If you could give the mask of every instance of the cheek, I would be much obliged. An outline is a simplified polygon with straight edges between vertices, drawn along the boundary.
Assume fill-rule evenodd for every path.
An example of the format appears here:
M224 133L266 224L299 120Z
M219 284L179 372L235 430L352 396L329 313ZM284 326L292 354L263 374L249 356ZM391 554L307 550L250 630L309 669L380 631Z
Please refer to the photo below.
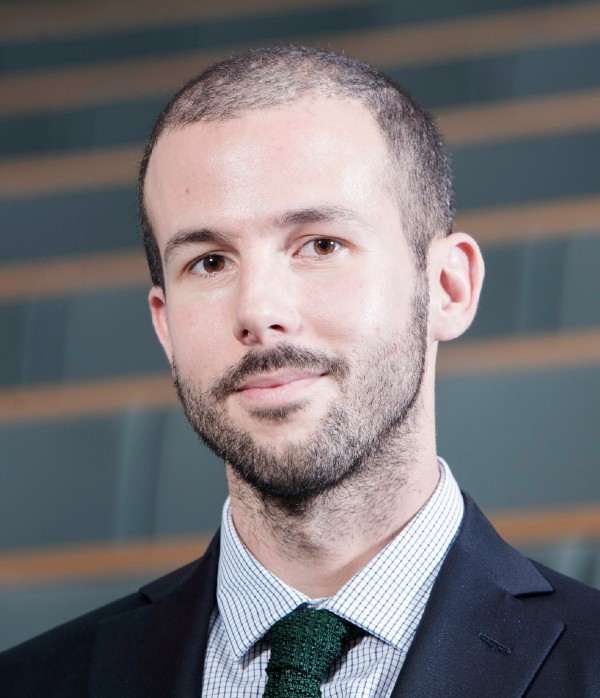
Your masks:
M313 327L319 337L330 340L352 343L363 337L368 338L379 333L388 323L389 315L394 304L388 288L379 283L377 279L359 275L353 275L330 279L328 283L317 289L312 289L307 295L307 300L303 314L309 325Z
M169 322L172 346L175 361L183 372L195 376L201 380L206 376L218 370L217 360L225 358L224 346L225 342L225 323L222 317L222 313L214 312L204 305L184 304L169 314Z
M367 258L363 264L353 266L353 274L341 274L320 290L320 297L312 299L310 305L319 308L321 312L311 314L321 320L320 330L328 338L351 342L363 340L367 342L375 336L383 337L394 336L404 331L407 318L410 314L414 280L410 272L403 274L392 260L379 261Z

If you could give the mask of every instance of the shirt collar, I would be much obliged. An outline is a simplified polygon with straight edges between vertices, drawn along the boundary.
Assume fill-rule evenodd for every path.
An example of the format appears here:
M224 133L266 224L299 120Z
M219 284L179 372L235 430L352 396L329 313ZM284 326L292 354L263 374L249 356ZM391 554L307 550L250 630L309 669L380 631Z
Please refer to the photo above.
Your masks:
M408 648L416 629L415 616L420 617L437 573L460 525L464 508L462 496L447 464L439 458L441 475L437 488L425 505L389 544L332 597L314 601L281 581L258 562L241 541L233 524L229 499L224 505L222 525L222 542L217 585L217 604L234 657L239 660L259 640L263 637L274 623L303 604L329 610L361 627L369 633L400 650Z
M260 564L248 550L239 537L232 521L230 500L228 498L224 506L222 520L221 543L217 583L217 604L234 657L238 660L260 639L265 635L275 622L307 601L306 596L284 583Z
M447 552L457 533L464 511L464 503L458 486L445 462L439 458L441 474L440 481L434 493L422 508L391 542L341 589L322 606L358 625L368 632L400 650L405 650L409 647L435 579Z

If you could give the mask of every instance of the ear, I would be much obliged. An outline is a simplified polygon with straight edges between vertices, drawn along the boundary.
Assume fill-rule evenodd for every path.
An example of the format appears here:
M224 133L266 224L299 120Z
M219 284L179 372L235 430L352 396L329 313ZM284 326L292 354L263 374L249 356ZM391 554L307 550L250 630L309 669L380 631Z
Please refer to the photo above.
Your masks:
M478 245L472 237L464 233L457 232L443 238L436 238L431 245L429 256L429 272L431 307L430 315L432 338L437 341L447 341L458 337L466 331L475 317L484 276L484 262Z
M164 290L159 286L153 286L149 293L148 299L153 326L157 336L165 352L170 364L172 364L173 355L168 324L166 301Z

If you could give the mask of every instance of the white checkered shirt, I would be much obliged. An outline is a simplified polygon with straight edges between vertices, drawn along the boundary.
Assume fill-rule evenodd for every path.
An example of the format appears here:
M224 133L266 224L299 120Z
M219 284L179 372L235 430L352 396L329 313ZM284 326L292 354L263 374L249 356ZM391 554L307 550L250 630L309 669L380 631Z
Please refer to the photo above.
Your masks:
M233 525L229 500L224 505L217 591L217 605L211 618L203 681L203 696L229 698L261 698L266 684L266 668L270 651L265 635L274 623L300 606L327 609L359 626L368 633L334 664L321 687L323 698L353 698L357 696L389 698L417 629L437 574L460 525L464 507L460 491L446 463L440 459L441 477L434 494L404 529L372 560L332 597L314 601L282 582L258 562L240 540Z

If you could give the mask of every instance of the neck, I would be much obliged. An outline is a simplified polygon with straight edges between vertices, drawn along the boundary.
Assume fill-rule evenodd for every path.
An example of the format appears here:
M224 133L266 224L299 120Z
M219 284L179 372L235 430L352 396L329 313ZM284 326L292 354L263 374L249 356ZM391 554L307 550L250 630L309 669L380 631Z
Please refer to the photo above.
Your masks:
M227 472L234 525L242 541L258 561L288 585L315 599L333 595L390 542L414 516L434 492L439 479L439 469L433 438L429 448L403 450L392 446L352 477L328 491L303 502L290 502L266 498L257 492L227 464Z

